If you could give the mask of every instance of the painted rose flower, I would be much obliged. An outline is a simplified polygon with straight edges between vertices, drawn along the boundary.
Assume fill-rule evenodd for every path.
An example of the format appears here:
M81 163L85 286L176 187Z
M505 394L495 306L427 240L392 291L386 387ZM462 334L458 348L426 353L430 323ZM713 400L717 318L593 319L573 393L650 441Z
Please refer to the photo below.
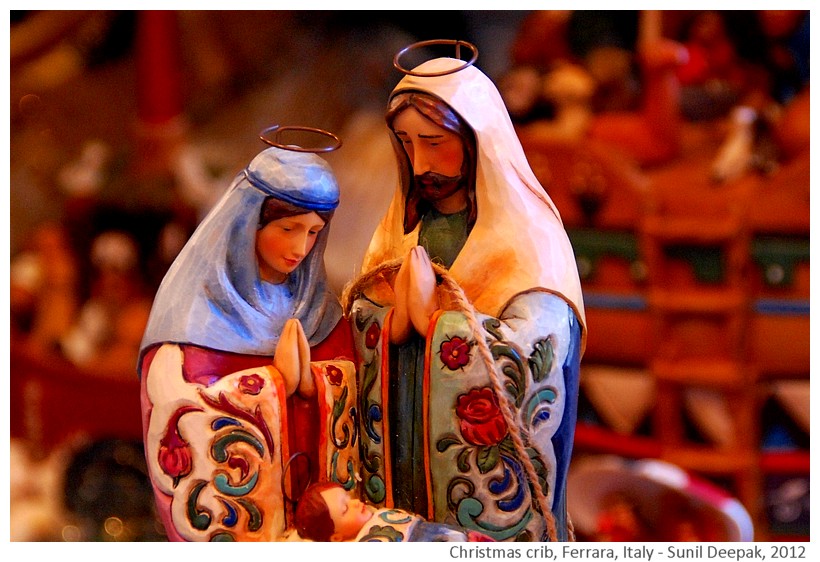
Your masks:
M338 386L342 384L343 378L343 374L341 370L337 367L333 365L328 365L326 368L326 376L331 385Z
M485 446L497 444L507 435L507 427L493 390L489 387L471 389L468 393L460 395L457 400L456 413L460 420L460 428L462 435L466 441L474 445Z
M173 486L176 487L181 479L189 474L192 469L192 459L190 449L187 442L183 442L179 443L175 443L170 446L161 446L159 450L158 459L160 465L163 471L173 479Z
M166 429L165 434L161 440L158 455L158 462L163 472L173 479L173 486L176 487L180 480L192 471L192 456L188 442L183 439L178 426L180 417L185 414L192 411L201 411L201 409L193 406L187 406L177 409L169 420Z
M365 344L368 349L374 349L378 342L380 335L381 330L379 325L377 322L373 322L368 329L365 336Z
M265 384L263 378L257 374L252 374L250 375L242 376L239 381L239 388L243 393L253 395L258 395L261 391Z
M447 368L451 370L456 370L466 365L470 359L470 343L458 336L455 336L441 343L440 350L440 358Z

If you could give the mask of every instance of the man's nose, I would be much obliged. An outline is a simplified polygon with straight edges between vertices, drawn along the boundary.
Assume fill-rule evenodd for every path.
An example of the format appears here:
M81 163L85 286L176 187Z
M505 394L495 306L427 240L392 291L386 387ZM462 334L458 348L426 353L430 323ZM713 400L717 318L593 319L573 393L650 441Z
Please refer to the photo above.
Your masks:
M425 150L417 149L414 151L413 166L413 173L416 175L420 175L432 170L430 159Z

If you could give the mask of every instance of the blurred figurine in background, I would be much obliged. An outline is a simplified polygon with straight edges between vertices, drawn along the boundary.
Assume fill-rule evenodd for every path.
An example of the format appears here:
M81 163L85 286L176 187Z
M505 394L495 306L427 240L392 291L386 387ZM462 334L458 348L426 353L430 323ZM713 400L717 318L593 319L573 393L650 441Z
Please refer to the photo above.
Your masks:
M363 485L366 500L380 507L405 509L433 521L457 525L489 535L494 540L569 540L564 485L572 449L579 368L586 333L582 298L573 252L557 210L531 171L499 92L489 78L466 60L438 57L409 70L390 96L387 118L401 175L390 206L374 234L365 257L362 276L351 284L345 298L355 332L359 368Z
M12 259L10 269L10 303L12 323L12 330L24 335L36 349L47 352L58 352L60 341L70 329L79 307L80 292L77 259L70 242L66 229L57 223L46 223L36 227L30 246Z
M770 76L767 92L773 103L761 111L761 117L769 128L776 148L777 171L782 171L786 184L793 178L796 170L805 185L809 176L810 118L810 74L809 62L810 10L761 10L756 13L766 40L766 67ZM763 169L771 172L771 168Z
M141 276L138 247L133 237L123 231L106 231L97 236L92 243L90 261L93 267L91 293L89 298L81 307L77 317L70 330L61 340L61 349L66 358L77 366L100 374L125 373L123 366L135 362L151 306L151 298L146 292Z
M633 110L600 111L590 125L589 138L622 153L642 167L657 166L668 162L679 156L681 147L681 133L680 88L676 73L679 67L687 61L688 54L684 46L677 41L664 37L661 12L656 10L643 10L639 15L635 55L640 70L641 90L639 107Z
M517 64L508 78L502 81L504 98L514 109L519 130L533 142L594 143L640 167L664 164L679 155L681 130L679 83L675 72L687 59L684 45L663 36L661 11L653 10L635 12L577 11L573 12L551 11L536 12L527 19L514 44L513 55ZM529 69L535 69L541 76L540 84L535 83ZM533 32L539 27L555 31L545 36Z
M681 42L686 47L688 55L686 62L677 69L676 73L681 86L681 103L684 116L693 121L709 119L725 116L734 105L738 103L748 87L750 78L751 66L743 61L733 40L729 33L724 13L712 9L695 13L685 24L681 34Z
M333 418L334 428L354 433L342 393L355 400L352 363L330 359L352 357L349 329L336 296L327 287L324 258L330 221L339 202L339 189L329 165L315 153L266 140L271 147L258 154L233 182L178 255L158 290L141 346L139 369L143 382L143 409L146 455L159 506L169 537L175 540L275 540L284 531L289 515L286 499L308 482L333 478L351 484L358 442L327 436L332 409L342 408ZM301 453L310 461L288 467L290 457Z
M724 139L713 159L711 169L712 179L718 182L728 182L750 172L759 172L772 176L782 164L788 164L793 154L792 145L803 143L809 120L807 114L802 116L805 120L784 143L783 128L790 130L795 123L783 117L794 101L802 105L800 98L808 89L809 13L802 10L706 11L695 12L682 31L682 40L689 54L688 61L678 69L678 78L681 84L681 108L684 116L690 120L723 119Z

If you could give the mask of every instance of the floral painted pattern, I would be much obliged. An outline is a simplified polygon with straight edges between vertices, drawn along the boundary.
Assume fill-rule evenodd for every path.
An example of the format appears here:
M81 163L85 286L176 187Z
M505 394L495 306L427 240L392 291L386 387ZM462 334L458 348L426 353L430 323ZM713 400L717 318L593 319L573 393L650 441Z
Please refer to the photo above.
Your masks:
M343 374L342 370L337 367L333 365L328 365L325 370L326 377L328 381L331 385L338 386L342 385L343 379Z
M460 395L457 400L456 413L460 421L460 428L462 435L467 442L474 445L483 446L496 445L507 435L507 427L494 392L490 387L471 389L468 393Z
M179 430L179 420L184 414L194 411L202 411L202 409L194 406L186 406L176 410L167 423L165 433L159 444L158 463L163 472L172 478L174 488L178 485L179 481L190 473L192 469L192 456L189 443L183 438Z
M441 360L448 369L452 370L456 370L461 368L468 364L470 360L470 350L471 344L461 337L455 336L442 342L440 348L440 356Z
M542 307L557 317L538 321L538 329L519 329L496 318L479 316L475 319L481 323L480 336L459 311L444 311L438 318L425 339L424 376L426 407L419 423L427 423L429 465L425 465L428 494L427 508L435 520L457 522L460 526L477 534L472 539L486 537L495 541L525 541L568 540L564 507L567 450L556 450L572 437L572 420L562 426L566 405L577 390L577 364L579 357L580 327L566 304L553 295L535 291L516 302L510 318L537 317ZM385 330L378 331L391 309L360 297L352 309L359 364L357 378L359 383L362 491L369 503L383 503L392 484L394 490L403 485L386 479L391 461L386 450L388 410L385 381L391 376L392 347L379 346ZM557 535L549 529L543 510L553 508ZM480 342L486 341L490 357L480 357ZM494 374L486 368L490 360L496 364ZM559 350L569 345L562 364ZM546 505L535 496L544 494ZM565 331L563 322L569 323L569 332ZM558 331L551 331L553 321Z
M256 374L252 374L250 375L242 376L239 380L238 387L239 385L239 390L245 394L254 395L258 395L264 386L264 381L260 375Z

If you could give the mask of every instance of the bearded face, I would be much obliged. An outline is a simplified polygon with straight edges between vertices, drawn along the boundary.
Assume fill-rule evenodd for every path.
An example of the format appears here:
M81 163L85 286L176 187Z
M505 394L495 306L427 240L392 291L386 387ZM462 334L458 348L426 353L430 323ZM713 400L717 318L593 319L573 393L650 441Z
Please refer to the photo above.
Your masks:
M459 174L455 176L448 176L435 172L430 171L415 176L415 186L418 191L421 198L431 203L446 199L458 191L462 186L463 174Z
M432 207L441 213L450 214L461 211L466 207L471 208L470 221L475 221L474 208L470 203L470 151L461 132L442 126L436 119L423 115L415 106L409 106L396 113L391 122L392 129L406 156L412 176L412 183L406 196L404 227L406 233L413 229L427 208Z

